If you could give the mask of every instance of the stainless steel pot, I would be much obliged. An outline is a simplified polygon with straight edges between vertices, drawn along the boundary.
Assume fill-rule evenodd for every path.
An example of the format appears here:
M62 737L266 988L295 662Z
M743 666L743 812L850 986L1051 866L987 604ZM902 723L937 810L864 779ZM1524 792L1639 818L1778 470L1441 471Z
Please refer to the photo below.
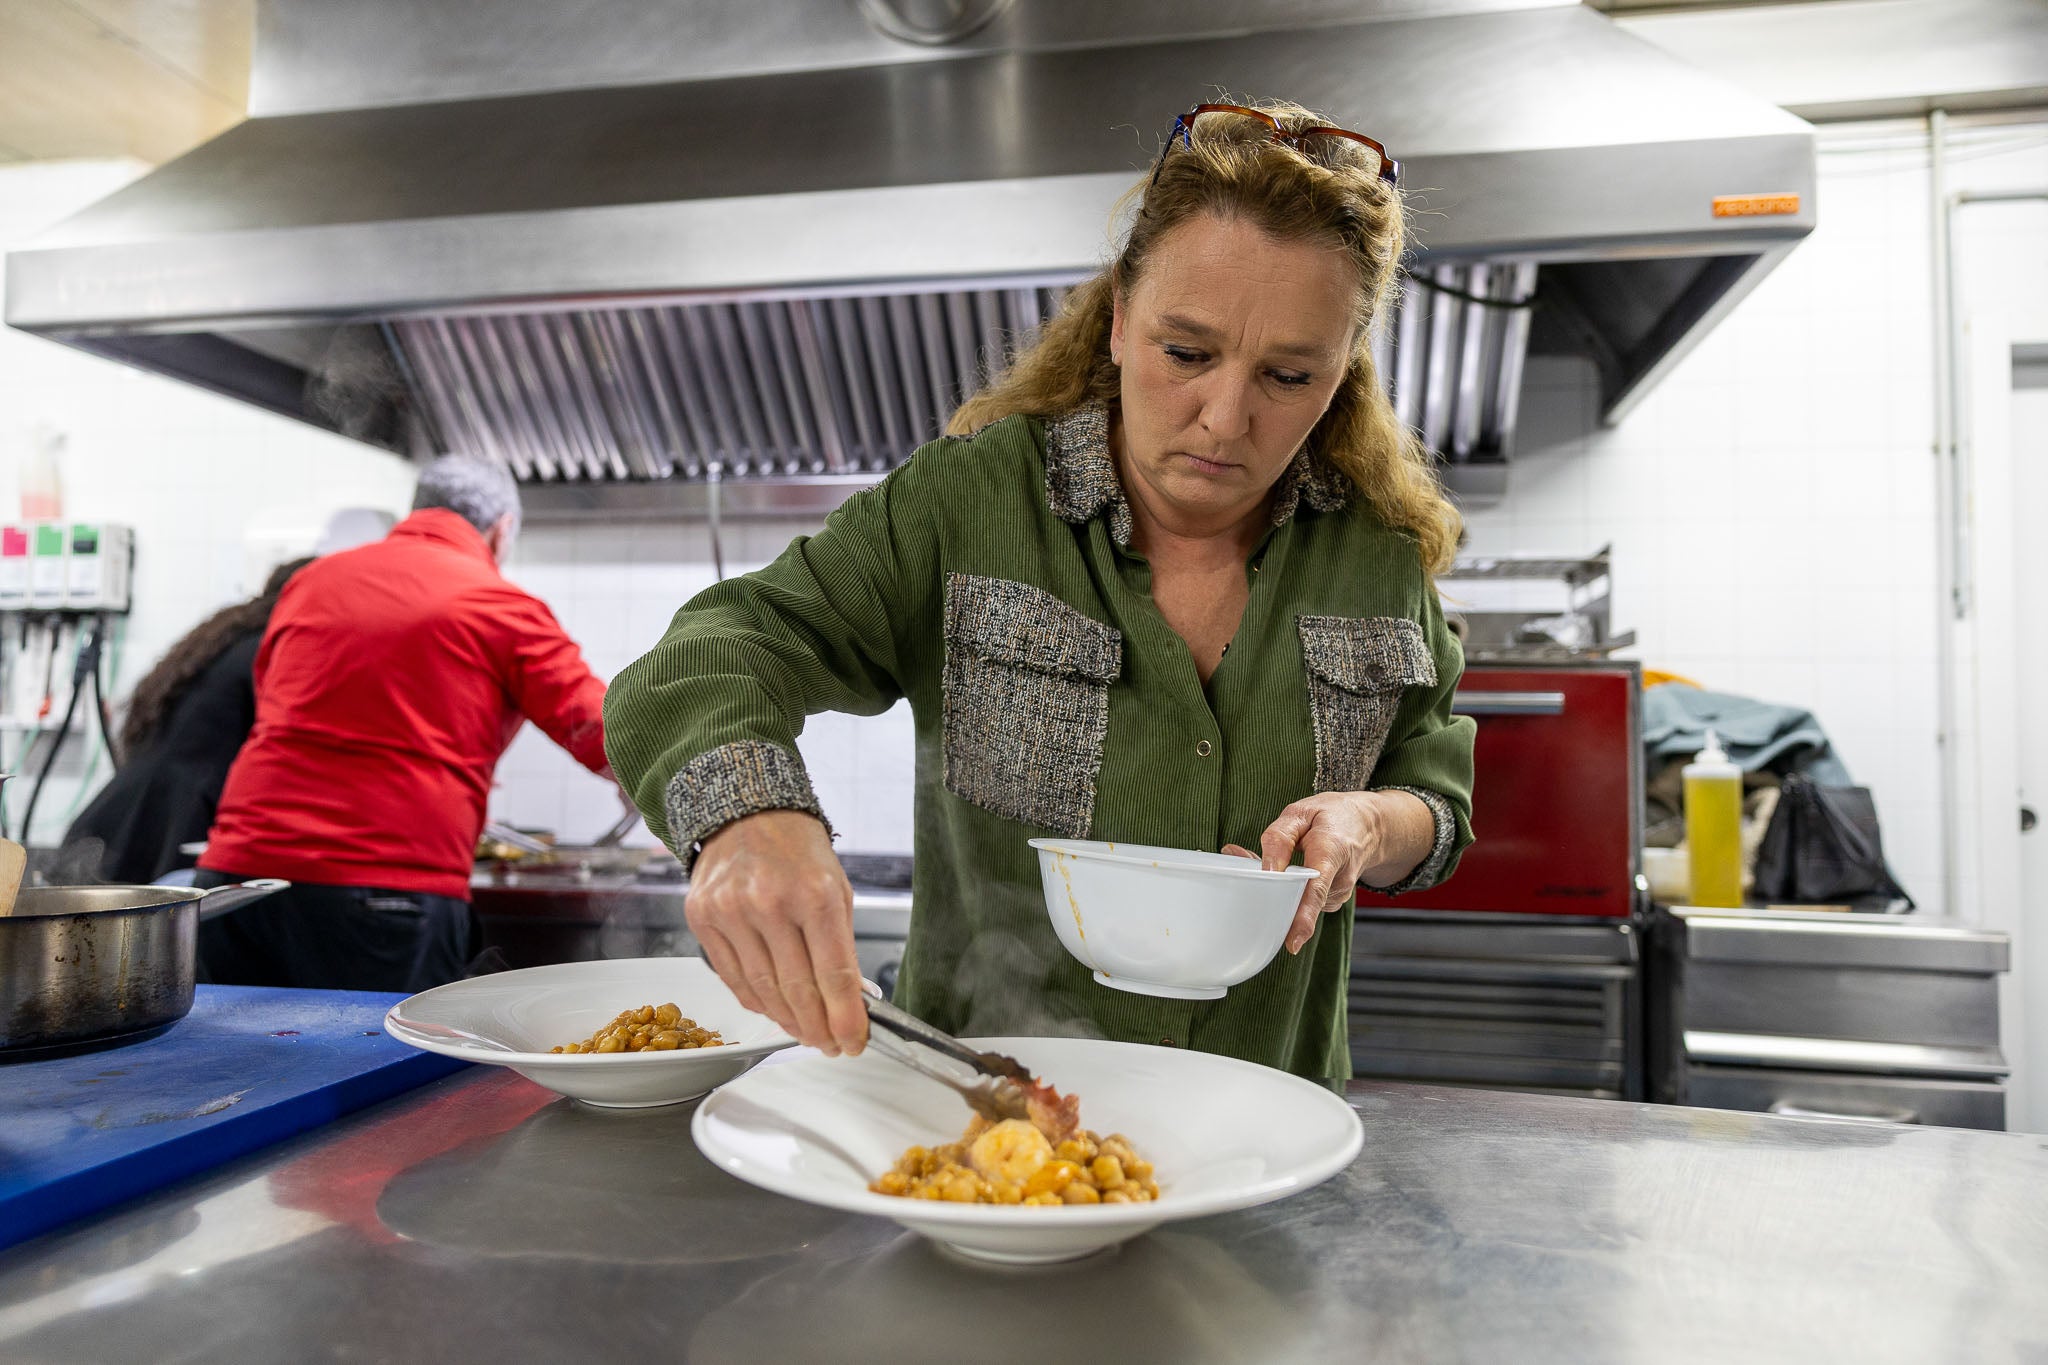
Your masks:
M289 882L267 879L210 889L150 886L53 887L22 890L10 915L0 917L0 1053L15 1054L137 1040L176 1022L190 1011L194 994L198 923L285 888Z

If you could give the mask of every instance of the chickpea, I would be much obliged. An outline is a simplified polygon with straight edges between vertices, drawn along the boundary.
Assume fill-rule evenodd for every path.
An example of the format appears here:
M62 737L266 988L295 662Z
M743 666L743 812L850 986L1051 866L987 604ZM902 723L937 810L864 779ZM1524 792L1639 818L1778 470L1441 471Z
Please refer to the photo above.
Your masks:
M1054 1160L1041 1167L1028 1178L1024 1188L1027 1196L1049 1193L1059 1193L1081 1175L1081 1168L1069 1161Z
M1096 1145L1091 1136L1083 1131L1059 1143L1054 1152L1060 1158L1084 1166L1093 1161L1098 1154Z
M682 1014L676 1003L668 1002L658 1006L647 1005L623 1011L586 1040L552 1048L551 1053L576 1054L626 1051L671 1050L723 1045L723 1040L716 1030L707 1029Z
M915 1145L907 1149L892 1168L868 1187L873 1191L894 1196L992 1205L1063 1206L1157 1201L1159 1194L1152 1164L1138 1158L1128 1139L1118 1133L1104 1139L1087 1130L1078 1130L1051 1148L1052 1156L1022 1178L984 1178L970 1159L970 1144L991 1128L990 1122L978 1116L969 1123L961 1140L927 1148Z

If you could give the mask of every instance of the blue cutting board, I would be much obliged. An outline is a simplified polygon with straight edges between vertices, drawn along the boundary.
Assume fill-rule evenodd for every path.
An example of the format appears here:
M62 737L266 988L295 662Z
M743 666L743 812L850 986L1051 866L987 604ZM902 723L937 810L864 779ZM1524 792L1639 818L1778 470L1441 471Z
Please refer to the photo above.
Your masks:
M65 1057L0 1065L0 1248L201 1172L452 1072L467 1064L414 1049L382 1033L383 1014L402 994L201 985L189 1016L148 1041Z

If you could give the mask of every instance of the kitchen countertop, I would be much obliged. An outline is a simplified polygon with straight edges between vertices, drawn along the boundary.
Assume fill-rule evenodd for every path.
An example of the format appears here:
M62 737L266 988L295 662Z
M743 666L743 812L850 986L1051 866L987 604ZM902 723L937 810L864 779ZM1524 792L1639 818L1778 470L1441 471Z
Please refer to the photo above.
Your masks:
M2048 1137L1807 1120L1559 1097L1355 1082L1346 1093L1367 1127L1363 1153L1339 1178L1276 1205L1165 1227L1115 1252L1067 1267L1009 1272L956 1264L892 1223L814 1208L743 1186L702 1160L687 1135L692 1106L624 1114L582 1109L497 1068L475 1068L107 1216L0 1255L0 1358L38 1361L572 1360L811 1361L1447 1361L2040 1362L2048 1352Z

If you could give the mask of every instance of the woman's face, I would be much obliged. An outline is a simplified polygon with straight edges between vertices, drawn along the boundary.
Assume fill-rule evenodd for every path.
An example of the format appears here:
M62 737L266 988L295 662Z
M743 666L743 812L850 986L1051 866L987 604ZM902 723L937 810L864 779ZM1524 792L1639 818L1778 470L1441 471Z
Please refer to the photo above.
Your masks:
M1256 511L1329 404L1349 362L1357 281L1353 269L1337 249L1296 241L1282 241L1241 220L1204 215L1180 225L1158 241L1140 279L1116 301L1111 336L1112 355L1121 368L1121 407L1117 449L1128 494L1177 533L1220 533Z

